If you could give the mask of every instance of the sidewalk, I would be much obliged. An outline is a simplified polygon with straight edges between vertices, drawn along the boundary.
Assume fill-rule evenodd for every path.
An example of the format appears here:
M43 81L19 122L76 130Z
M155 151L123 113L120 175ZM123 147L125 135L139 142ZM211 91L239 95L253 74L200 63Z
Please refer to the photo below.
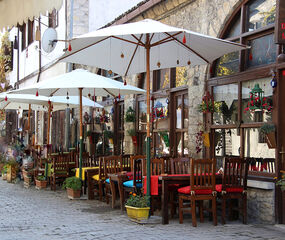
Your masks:
M45 240L70 239L74 240L81 239L133 239L137 240L142 239L209 239L284 239L285 233L285 225L244 225L239 222L233 222L223 226L219 223L217 227L214 227L211 222L199 223L197 228L192 227L190 218L185 219L184 224L180 225L177 219L171 220L169 225L154 224L140 225L130 222L125 213L121 213L119 209L114 210L106 204L95 200L91 201L87 200L69 200L66 195L66 191L60 190L55 192L48 190L37 190L33 187L25 190L22 183L14 184L10 184L0 178L0 239L3 240Z

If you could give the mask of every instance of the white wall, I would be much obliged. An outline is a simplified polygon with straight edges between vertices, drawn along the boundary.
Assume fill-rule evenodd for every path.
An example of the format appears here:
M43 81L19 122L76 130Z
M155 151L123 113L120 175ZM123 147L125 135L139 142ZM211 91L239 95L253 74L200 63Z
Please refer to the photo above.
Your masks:
M110 22L128 10L135 6L140 2L142 2L142 0L89 0L89 31L93 31L98 29Z

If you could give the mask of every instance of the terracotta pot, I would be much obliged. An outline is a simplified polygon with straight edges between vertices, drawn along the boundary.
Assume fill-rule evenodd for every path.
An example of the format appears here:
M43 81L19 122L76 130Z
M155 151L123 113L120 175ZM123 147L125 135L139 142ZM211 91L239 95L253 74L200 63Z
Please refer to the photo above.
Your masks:
M271 132L266 134L266 138L267 144L270 149L275 148L276 148L276 141L275 132Z
M81 194L81 190L74 190L70 188L67 188L67 192L68 198L72 199L79 198L80 198Z
M42 189L47 187L47 181L41 181L36 179L35 181L36 185L37 190L38 189Z

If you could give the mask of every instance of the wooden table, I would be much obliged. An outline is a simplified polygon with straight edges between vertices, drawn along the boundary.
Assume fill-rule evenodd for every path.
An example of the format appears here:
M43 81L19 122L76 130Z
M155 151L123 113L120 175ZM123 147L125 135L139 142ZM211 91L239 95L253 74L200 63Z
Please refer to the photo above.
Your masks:
M190 185L190 175L183 175L185 176L177 175L179 176L171 175L166 175L164 176L159 176L158 178L162 185L161 201L162 207L162 224L169 224L168 207L168 202L169 192L168 194L169 185L172 184ZM219 174L220 175L216 175L216 182L220 183L221 181L222 176Z

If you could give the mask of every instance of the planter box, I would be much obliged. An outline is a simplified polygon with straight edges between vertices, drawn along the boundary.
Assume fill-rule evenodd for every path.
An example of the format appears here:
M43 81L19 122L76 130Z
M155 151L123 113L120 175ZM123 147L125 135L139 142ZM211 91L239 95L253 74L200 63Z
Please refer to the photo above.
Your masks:
M28 176L23 176L24 180L24 186L25 188L29 188L32 184L32 177Z
M47 181L40 181L36 179L35 181L36 185L36 188L39 189L39 190L47 187Z
M270 149L275 148L276 148L276 141L275 132L271 132L266 134L266 138L267 144Z
M70 188L67 188L67 194L69 199L73 199L80 198L81 194L81 190L74 190Z
M139 208L128 206L126 204L125 208L126 207L128 217L132 220L139 223L144 220L147 220L149 216L150 207L143 208Z
M8 166L7 173L7 182L11 183L12 182L16 179L17 175L17 170L15 166Z

